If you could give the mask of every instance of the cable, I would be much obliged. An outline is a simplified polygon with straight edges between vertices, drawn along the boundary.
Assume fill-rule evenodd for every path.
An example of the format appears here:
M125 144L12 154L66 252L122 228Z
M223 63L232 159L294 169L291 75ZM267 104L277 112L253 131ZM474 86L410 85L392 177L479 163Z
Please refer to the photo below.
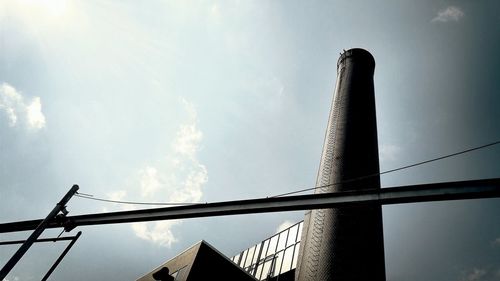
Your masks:
M351 182L357 181L398 171L422 165L444 159L467 153L473 151L500 144L500 140L497 141L458 152L442 156L419 162L397 168L369 175L359 177L329 184L310 188L302 189L281 194L269 197L270 198L281 197L287 195L295 194L313 190ZM100 198L97 198L90 194L80 193L77 192L75 195L77 197L98 201L113 203L124 204L136 205L171 206L184 206L188 205L203 204L194 202L190 203L166 202L140 202L126 201L112 200Z
M479 146L464 150L454 153L438 157L423 161L408 165L393 169L377 173L356 178L321 186L313 187L285 193L273 196L271 197L279 197L308 191L332 186L357 181L364 179L382 175L402 170L441 160L463 154L473 151L500 144L500 140L494 142Z
M112 200L100 198L97 198L92 195L88 194L82 195L84 194L76 192L78 193L74 195L77 197L98 201L113 203L123 204L138 205L146 205L167 206L182 206L189 205L202 204L200 203L188 203L168 202L138 202L126 201Z

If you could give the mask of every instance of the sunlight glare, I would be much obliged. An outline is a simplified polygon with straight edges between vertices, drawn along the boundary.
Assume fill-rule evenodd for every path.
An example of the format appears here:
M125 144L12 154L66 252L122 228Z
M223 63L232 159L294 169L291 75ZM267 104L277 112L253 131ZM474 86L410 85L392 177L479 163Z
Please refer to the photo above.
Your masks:
M67 0L18 0L19 6L26 8L31 11L40 13L48 17L58 18L63 16L67 12L69 4Z
M14 0L8 3L8 9L14 15L24 20L25 22L34 24L47 23L54 23L64 21L68 19L72 2L65 0Z

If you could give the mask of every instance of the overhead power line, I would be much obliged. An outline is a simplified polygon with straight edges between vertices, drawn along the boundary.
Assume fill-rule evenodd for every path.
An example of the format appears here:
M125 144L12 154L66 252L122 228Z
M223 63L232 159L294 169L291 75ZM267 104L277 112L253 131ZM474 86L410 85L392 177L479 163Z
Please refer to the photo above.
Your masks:
M273 196L270 196L270 198L279 197L295 194L322 188L358 181L369 178L391 173L403 170L437 161L456 156L477 150L500 144L500 140L494 142L471 148L450 154L445 155L419 162L411 164L397 168L388 170L382 172L351 179L346 180L326 185L302 189L281 194ZM90 194L78 193L77 191L76 197L98 201L120 204L137 205L164 206L184 206L188 205L203 204L199 202L188 202L184 203L176 202L145 202L127 201L113 200L94 197L94 196Z
M494 142L479 146L471 148L454 153L441 156L427 160L411 164L397 168L388 170L382 172L351 179L320 186L298 190L277 195L272 197L278 197L300 193L327 187L343 184L357 181L369 178L391 173L418 166L456 156L477 150L496 145L500 144L500 140Z
M201 204L199 203L194 203L166 202L142 202L124 201L114 200L99 198L94 197L93 195L87 194L77 193L79 194L75 194L76 197L93 200L111 203L124 204L137 205L141 205L172 206L184 206L188 205Z

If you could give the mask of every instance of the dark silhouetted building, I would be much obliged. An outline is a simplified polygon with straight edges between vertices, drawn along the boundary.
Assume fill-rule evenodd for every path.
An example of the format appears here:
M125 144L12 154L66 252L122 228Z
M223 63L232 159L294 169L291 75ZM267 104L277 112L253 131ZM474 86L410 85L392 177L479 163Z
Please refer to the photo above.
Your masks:
M177 256L171 259L136 281L152 281L159 280L152 277L157 273L161 273L167 269L171 279L169 280L184 281L213 280L229 280L254 281L255 279L249 274L235 264L229 259L205 241L201 241L186 250Z
M380 189L379 164L374 89L373 79L375 64L374 57L364 49L351 49L342 53L337 64L337 81L326 133L321 161L316 184L316 193L323 193L369 189ZM333 280L337 281L352 280L385 280L385 270L382 219L381 206L372 206L368 207L356 207L312 210L306 213L301 247L296 276L297 281Z

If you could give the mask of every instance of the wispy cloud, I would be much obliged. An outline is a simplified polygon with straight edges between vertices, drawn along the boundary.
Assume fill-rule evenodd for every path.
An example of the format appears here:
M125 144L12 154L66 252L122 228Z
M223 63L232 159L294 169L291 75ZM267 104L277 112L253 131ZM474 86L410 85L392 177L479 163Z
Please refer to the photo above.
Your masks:
M140 171L140 184L141 196L145 198L146 198L154 194L161 188L161 184L158 178L158 170L154 167L148 166L146 167Z
M181 125L174 142L172 147L175 152L180 156L186 157L195 160L199 145L203 136L202 132L197 129L197 114L195 109L193 105L186 101L187 100L182 99L181 101L183 105L189 116L189 121L186 123Z
M114 200L118 201L122 200L126 197L127 193L125 190L118 190L120 191L111 192L107 194L107 195L110 200Z
M294 222L287 220L284 221L284 222L280 224L276 230L276 233L278 233L288 228L294 224Z
M175 225L179 224L179 221L159 221L161 222L149 223L136 223L132 224L132 228L137 237L142 239L147 240L159 245L169 247L178 240L174 235L171 229Z
M459 21L465 14L459 7L453 6L449 6L439 11L436 17L431 20L433 22L442 22Z
M42 105L40 97L34 97L30 102L26 103L24 96L12 86L7 83L2 83L0 86L0 111L3 111L8 121L9 127L14 127L19 125L19 123L24 123L28 129L37 130L44 128L46 124L46 120L42 110Z
M45 127L45 117L43 113L42 112L42 108L41 101L39 97L35 97L31 103L26 107L26 111L28 126L31 128L40 129L44 127Z
M199 202L203 195L203 185L208 181L208 173L206 167L200 163L197 156L203 136L197 125L197 113L193 105L185 100L181 100L188 116L187 121L180 125L175 137L170 147L166 157L152 164L146 165L137 172L137 184L138 188L131 188L126 192L122 190L107 195L110 199L113 197L122 199L127 196L137 198L136 200L152 202L163 202L186 203ZM132 228L137 237L150 241L156 244L169 247L178 240L171 229L181 221L158 221L160 222L138 223L132 224Z

